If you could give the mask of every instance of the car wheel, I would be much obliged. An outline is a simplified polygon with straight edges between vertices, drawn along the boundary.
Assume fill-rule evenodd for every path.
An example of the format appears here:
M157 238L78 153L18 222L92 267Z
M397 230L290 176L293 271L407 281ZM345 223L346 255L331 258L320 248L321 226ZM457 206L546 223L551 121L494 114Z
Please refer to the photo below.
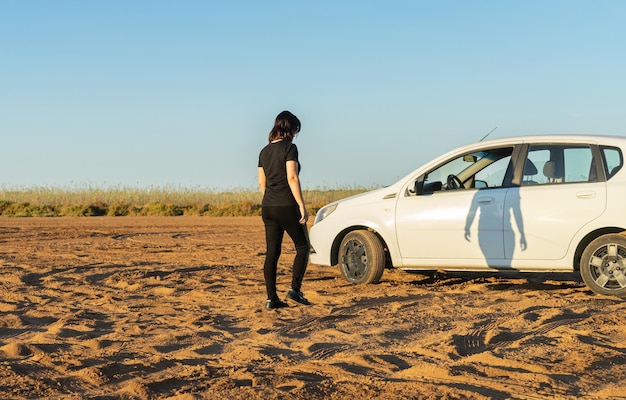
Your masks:
M381 242L375 234L369 231L361 230L357 230L347 234L341 243L339 251L339 263L342 276L348 281L357 284L377 283L380 279L384 271L385 265L385 256L383 247Z
M581 257L580 272L583 280L586 284L593 292L604 295L611 295L621 297L626 297L626 236L619 234L606 234L592 241L585 249Z

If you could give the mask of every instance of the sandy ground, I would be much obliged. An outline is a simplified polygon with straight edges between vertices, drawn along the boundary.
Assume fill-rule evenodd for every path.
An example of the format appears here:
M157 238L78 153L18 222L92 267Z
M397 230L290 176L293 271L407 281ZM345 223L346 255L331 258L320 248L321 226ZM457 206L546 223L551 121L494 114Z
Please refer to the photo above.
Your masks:
M354 286L342 280L335 268L309 265L303 290L314 305L268 311L263 308L265 297L261 266L265 255L261 218L127 217L0 219L0 398L273 399L331 399L512 398L624 398L626 391L626 314L623 300L591 294L576 274L500 277L470 274L435 276L386 270L380 285ZM280 267L279 290L286 293L294 251L286 245Z

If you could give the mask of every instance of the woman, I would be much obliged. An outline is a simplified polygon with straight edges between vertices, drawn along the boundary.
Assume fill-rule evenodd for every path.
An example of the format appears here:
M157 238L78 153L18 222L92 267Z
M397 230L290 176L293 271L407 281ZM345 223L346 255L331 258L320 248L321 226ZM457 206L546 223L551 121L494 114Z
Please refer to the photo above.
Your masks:
M292 142L301 127L299 119L289 111L283 111L276 117L274 126L269 135L269 143L260 151L258 166L258 177L260 189L263 194L262 207L262 218L264 223L266 236L266 258L264 264L264 272L267 294L266 309L288 307L287 303L278 298L276 286L277 265L281 253L282 241L285 230L293 241L296 249L296 255L293 263L291 288L285 298L306 305L310 304L301 291L302 280L307 266L309 247L306 229L308 215L303 198L299 177L300 166L297 147Z

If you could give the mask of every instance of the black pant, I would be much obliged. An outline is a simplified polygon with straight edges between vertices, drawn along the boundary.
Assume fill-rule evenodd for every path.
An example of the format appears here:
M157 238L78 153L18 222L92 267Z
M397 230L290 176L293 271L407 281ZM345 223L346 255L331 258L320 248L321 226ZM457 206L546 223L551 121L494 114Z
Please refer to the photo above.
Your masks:
M262 218L265 226L266 240L266 258L264 264L264 274L268 299L277 299L276 281L278 260L281 254L282 242L285 230L291 238L296 248L296 255L293 263L292 274L292 289L299 291L301 288L303 278L307 267L309 252L309 244L306 230L306 226L299 223L300 217L299 206L262 206Z

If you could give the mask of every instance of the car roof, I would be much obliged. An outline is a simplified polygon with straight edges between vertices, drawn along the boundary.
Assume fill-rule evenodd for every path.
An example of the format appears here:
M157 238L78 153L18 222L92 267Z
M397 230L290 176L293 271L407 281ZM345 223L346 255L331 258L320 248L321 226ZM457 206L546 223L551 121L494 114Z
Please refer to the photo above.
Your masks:
M604 144L612 144L622 146L626 146L626 136L606 135L582 134L552 134L548 135L515 136L488 140L474 143L476 145L487 145L487 146L500 144L529 143L591 143L595 144L599 143Z

